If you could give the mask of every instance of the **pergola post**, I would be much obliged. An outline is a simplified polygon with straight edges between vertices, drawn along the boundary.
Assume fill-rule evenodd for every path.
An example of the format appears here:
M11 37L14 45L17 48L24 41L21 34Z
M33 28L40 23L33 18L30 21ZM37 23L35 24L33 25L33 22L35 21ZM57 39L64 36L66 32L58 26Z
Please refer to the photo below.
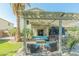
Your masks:
M27 24L25 18L22 20L24 20L24 24L23 28L24 26L23 31L24 36L23 34L24 37L23 38L23 42L24 48L23 46L24 50L24 54L27 55L27 49L26 38L26 26Z
M59 20L59 52L61 56L62 54L62 20Z

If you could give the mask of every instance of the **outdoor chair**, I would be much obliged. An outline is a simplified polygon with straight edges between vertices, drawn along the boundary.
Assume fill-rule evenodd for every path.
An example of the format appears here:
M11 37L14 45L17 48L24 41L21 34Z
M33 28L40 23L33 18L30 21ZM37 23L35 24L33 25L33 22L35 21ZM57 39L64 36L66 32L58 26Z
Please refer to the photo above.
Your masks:
M50 41L54 41L58 40L58 35L49 35L49 39Z
M35 44L27 44L27 46L31 53L38 53L40 50L40 46L38 46Z
M47 46L47 50L51 52L56 51L57 51L57 43L50 43L48 47Z

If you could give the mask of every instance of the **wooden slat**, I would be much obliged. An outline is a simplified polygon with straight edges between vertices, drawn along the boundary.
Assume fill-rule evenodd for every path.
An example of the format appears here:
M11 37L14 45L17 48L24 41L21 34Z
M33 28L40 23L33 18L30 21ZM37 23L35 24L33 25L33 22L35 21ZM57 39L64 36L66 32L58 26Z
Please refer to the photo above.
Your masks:
M61 16L63 13L64 12L54 12L42 11L23 11L23 16L27 19L40 19L53 20L79 20L79 14L73 13L65 13L63 14L65 15ZM30 17L29 18L29 16L30 16Z

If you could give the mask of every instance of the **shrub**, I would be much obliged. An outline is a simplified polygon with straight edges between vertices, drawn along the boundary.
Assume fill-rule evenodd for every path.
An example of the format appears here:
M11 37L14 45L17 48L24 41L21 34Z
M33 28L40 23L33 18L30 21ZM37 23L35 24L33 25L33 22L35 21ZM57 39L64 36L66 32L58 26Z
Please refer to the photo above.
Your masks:
M15 36L16 32L16 28L14 28L10 30L9 29L9 33L11 36Z
M77 42L77 40L75 38L71 37L69 37L66 42L66 46L68 49L70 53L71 50Z

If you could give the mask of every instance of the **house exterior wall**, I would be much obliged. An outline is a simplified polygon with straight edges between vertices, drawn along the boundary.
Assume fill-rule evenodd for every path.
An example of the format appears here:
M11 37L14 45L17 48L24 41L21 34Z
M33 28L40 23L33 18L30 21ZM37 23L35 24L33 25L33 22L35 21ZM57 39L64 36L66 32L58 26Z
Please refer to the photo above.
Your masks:
M43 25L38 26L36 25L32 25L33 33L34 36L38 36L37 31L39 29L45 30L44 31L44 36L48 36L49 31L47 30L49 30L48 26L41 26Z
M20 24L20 31L22 34L24 26L24 21L21 17Z
M47 36L48 36L49 32L49 26L45 25L41 25L40 23L40 26L36 25L37 24L33 25L31 22L29 25L26 25L26 28L28 28L32 30L33 32L33 36L37 36L37 30L40 29L44 30L44 35ZM23 20L20 20L20 24L21 28L20 26L21 34L23 32L24 22Z
M13 24L5 20L0 18L0 37L8 36L8 31L14 28Z
M0 20L0 30L5 30L3 31L8 30L9 30L13 28L13 24L5 20L1 19Z

